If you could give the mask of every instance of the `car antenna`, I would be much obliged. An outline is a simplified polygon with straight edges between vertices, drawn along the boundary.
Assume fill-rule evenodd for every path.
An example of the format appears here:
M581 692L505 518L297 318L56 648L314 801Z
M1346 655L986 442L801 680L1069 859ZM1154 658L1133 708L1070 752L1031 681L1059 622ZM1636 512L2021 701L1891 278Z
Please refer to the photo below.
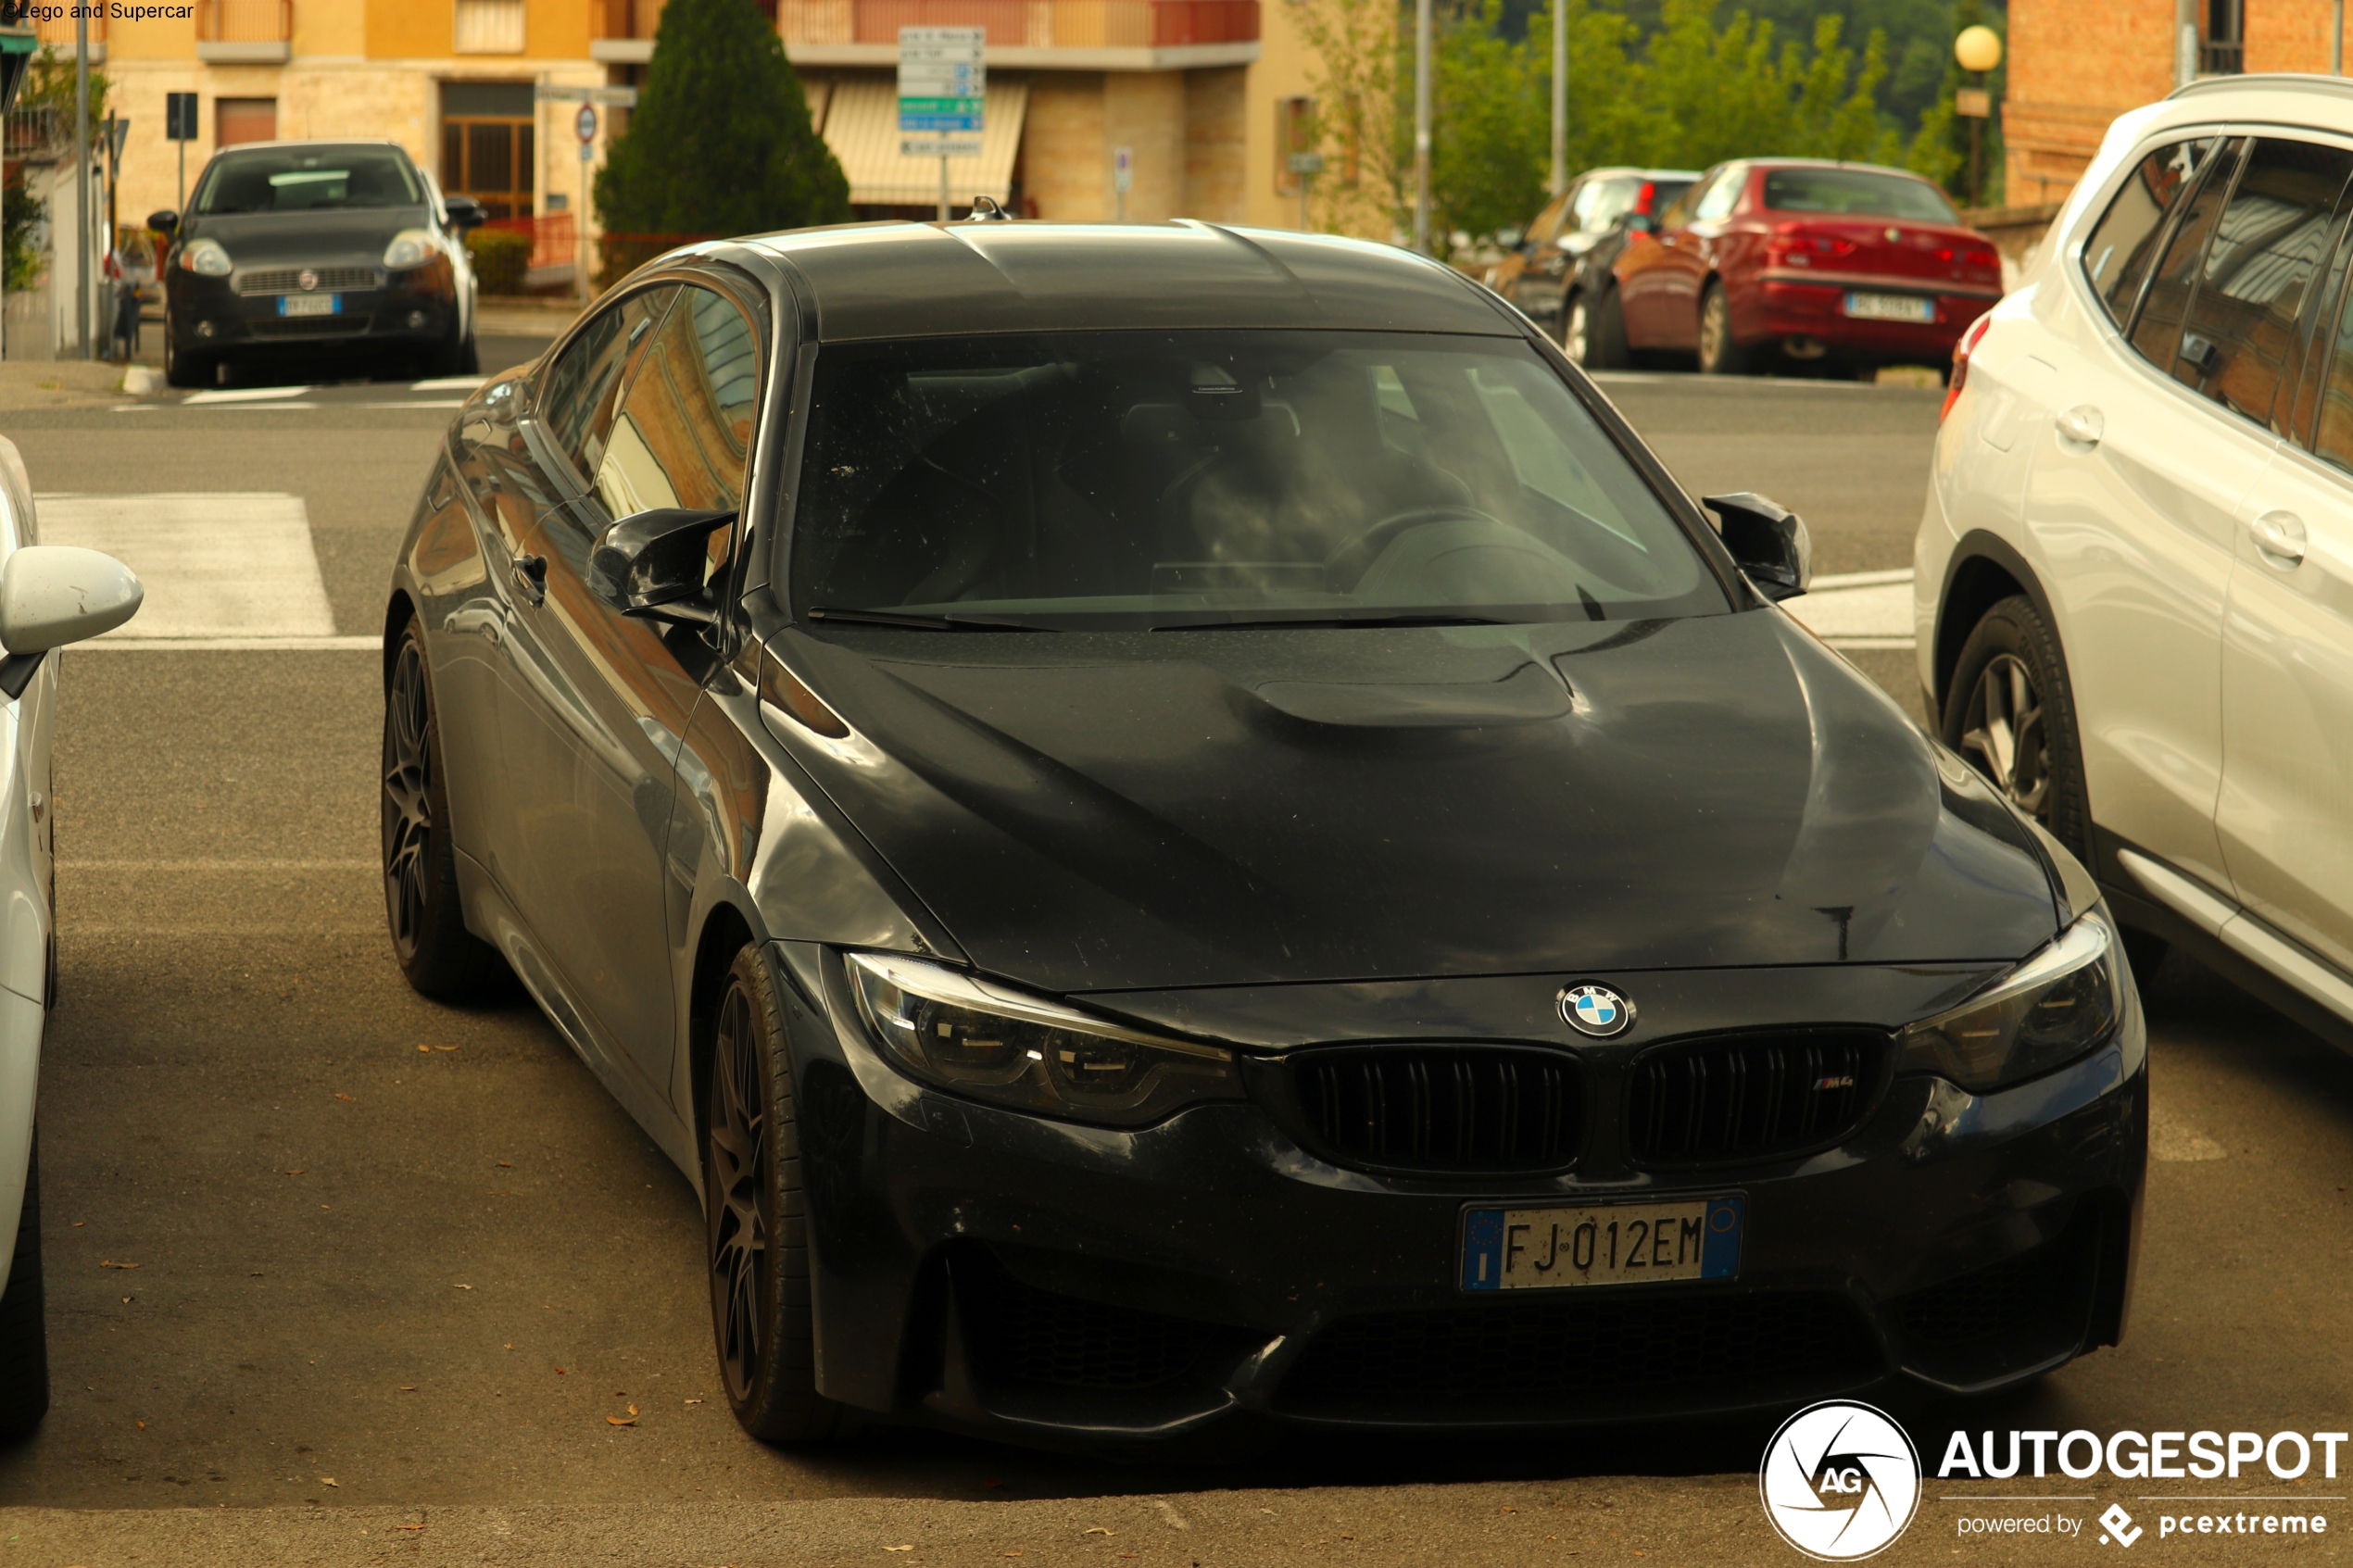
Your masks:
M974 198L967 222L997 222L1013 220L1013 215L1008 212L991 196L978 194Z

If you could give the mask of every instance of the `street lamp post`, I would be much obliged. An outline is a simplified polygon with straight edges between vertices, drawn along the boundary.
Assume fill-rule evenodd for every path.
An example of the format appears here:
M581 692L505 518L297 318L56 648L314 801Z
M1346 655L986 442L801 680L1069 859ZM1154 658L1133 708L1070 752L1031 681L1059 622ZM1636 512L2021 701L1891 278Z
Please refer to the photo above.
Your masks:
M1412 238L1413 248L1418 253L1430 254L1431 161L1431 70L1432 0L1416 0L1416 11L1415 95L1415 201Z
M1550 193L1556 197L1567 189L1568 178L1567 164L1567 94L1568 60L1566 0L1553 0L1553 64L1551 92L1551 162Z
M1982 206L1981 150L1982 124L1992 112L1991 95L1985 85L1988 74L1999 66L2004 49L2000 36L1987 26L1975 25L1963 30L1955 40L1955 57L1962 69L1976 75L1977 86L1956 93L1956 110L1970 121L1970 207Z

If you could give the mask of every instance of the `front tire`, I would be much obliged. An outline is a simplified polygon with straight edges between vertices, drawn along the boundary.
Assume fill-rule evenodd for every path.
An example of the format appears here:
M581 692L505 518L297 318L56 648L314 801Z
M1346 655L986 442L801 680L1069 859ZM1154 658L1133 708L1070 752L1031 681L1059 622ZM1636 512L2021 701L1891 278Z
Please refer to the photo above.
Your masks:
M1734 340L1728 293L1720 282L1710 282L1703 300L1698 336L1698 358L1701 373L1714 375L1742 375L1749 372L1751 355Z
M1954 671L1943 718L1943 739L2088 867L2092 863L2087 797L2071 691L2056 635L2031 599L2021 594L2001 600L1988 609L1969 633Z
M814 1316L811 1298L807 1200L782 1011L769 971L756 947L746 945L733 959L717 1009L706 1098L703 1167L708 1260L715 1345L723 1386L737 1421L749 1435L766 1443L806 1442L834 1437L847 1430L846 1408L815 1391Z
M0 1297L0 1440L28 1436L39 1426L50 1405L50 1386L45 1347L45 1306L42 1261L37 1136L29 1157L23 1198L7 1286Z
M216 383L219 361L212 357L187 353L177 348L173 325L168 320L164 327L165 351L164 371L167 384L172 387L194 389L212 386Z
M1580 291L1570 298L1566 336L1569 357L1587 370L1614 370L1625 368L1630 360L1620 298L1616 288L1609 288L1588 305L1586 295Z
M505 964L496 950L466 930L458 885L442 748L419 623L413 617L402 627L387 687L381 771L382 859L388 924L396 960L412 988L437 1000L459 1001L483 995L505 975Z

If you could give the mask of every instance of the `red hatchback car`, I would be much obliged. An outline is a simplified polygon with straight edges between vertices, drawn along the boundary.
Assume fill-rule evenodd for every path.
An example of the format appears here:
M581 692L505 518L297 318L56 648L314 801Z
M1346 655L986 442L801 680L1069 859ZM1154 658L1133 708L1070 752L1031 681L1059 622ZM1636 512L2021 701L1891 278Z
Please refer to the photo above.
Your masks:
M1799 159L1753 159L1727 163L1708 171L1663 214L1655 234L1637 236L1612 270L1616 286L1593 309L1593 360L1604 365L1644 350L1696 351L1702 371L1723 374L1771 370L1780 362L1827 361L1861 371L1891 362L1946 365L1958 337L2002 295L2000 260L1991 242L1966 226L1935 186L1906 171L1875 166Z

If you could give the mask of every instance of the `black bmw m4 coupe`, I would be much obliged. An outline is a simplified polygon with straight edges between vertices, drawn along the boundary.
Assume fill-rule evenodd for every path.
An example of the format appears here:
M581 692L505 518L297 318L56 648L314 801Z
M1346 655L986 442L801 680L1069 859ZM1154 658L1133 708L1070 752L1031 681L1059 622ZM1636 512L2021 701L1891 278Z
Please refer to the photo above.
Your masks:
M885 1418L1048 1444L1217 1442L1289 1428L1531 1428L1775 1408L1872 1389L1996 1390L2119 1339L2131 1288L2146 1148L2145 1027L2118 932L2076 861L1780 608L1811 570L1799 520L1753 494L1691 503L1591 382L1508 306L1443 267L1379 245L1185 222L1114 228L984 221L806 231L675 251L612 291L537 363L491 380L451 424L396 568L385 623L382 845L396 960L421 992L455 1000L512 974L701 1193L717 1359L737 1417L761 1438L804 1441Z

